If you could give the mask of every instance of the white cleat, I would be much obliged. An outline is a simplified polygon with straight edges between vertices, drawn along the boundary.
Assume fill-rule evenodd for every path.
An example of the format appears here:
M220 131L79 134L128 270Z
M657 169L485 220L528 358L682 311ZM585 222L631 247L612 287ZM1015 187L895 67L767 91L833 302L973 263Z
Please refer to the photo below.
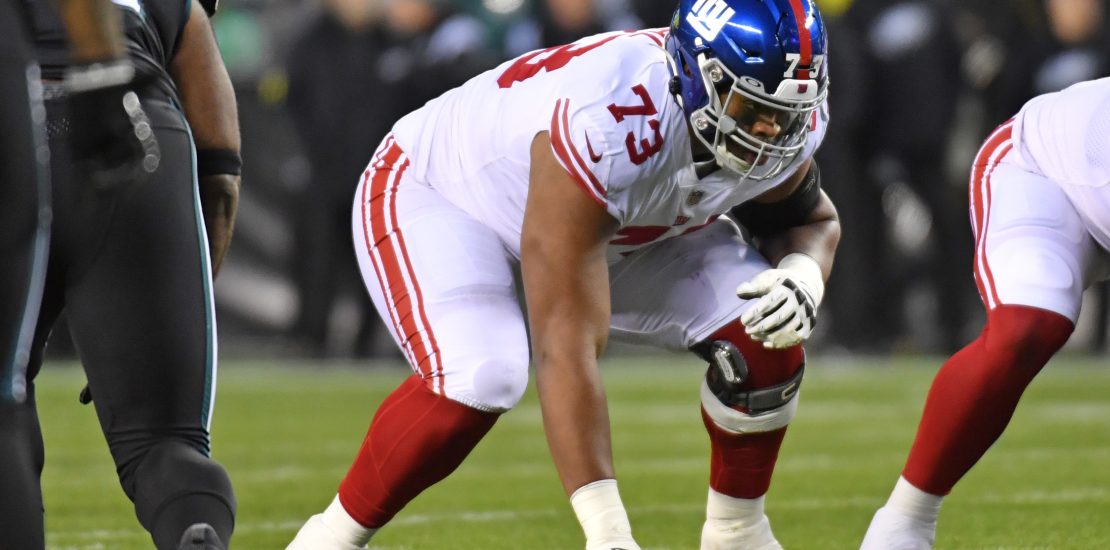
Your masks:
M768 518L765 514L755 525L743 525L733 521L713 519L708 519L703 526L700 550L782 550L782 547L773 535Z
M928 522L910 517L892 508L885 506L876 511L861 545L861 550L931 550L935 540L936 522Z
M322 514L317 514L310 517L301 528L295 537L285 550L364 550L366 546L357 546L342 540L324 523Z

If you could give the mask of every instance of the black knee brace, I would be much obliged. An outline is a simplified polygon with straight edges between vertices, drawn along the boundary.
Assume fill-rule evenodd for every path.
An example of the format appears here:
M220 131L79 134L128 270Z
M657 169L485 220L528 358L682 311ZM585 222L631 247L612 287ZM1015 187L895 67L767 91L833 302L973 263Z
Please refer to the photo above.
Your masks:
M711 340L695 346L691 349L710 364L706 374L706 383L711 393L726 406L744 409L755 414L780 408L789 402L799 389L804 373L804 353L801 365L790 379L773 386L755 389L742 389L749 376L749 368L742 354L733 343L727 340Z

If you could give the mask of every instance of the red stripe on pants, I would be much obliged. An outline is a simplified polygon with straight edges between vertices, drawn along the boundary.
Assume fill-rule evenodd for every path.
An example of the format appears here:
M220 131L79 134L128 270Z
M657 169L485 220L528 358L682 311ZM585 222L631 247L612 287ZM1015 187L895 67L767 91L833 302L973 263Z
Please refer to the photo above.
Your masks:
M990 177L1002 158L1012 146L1011 135L1011 126L1005 125L998 129L988 138L979 152L974 163L970 183L971 189L972 213L977 233L975 237L976 251L973 267L976 281L985 306L990 310L992 301L996 306L999 302L992 272L986 256L986 238L990 217Z
M399 166L395 166L405 153L394 143L388 146L374 170L369 186L363 185L364 230L369 255L375 266L387 306L391 311L394 327L414 369L427 379L433 376L432 358L437 352L430 328L421 320L426 319L421 302L421 298L403 241L396 217L396 190L409 163L406 158ZM405 279L406 272L414 285L411 292ZM432 345L425 342L421 329L428 335ZM387 202L391 202L388 209L391 218L387 224ZM369 207L369 215L364 214Z

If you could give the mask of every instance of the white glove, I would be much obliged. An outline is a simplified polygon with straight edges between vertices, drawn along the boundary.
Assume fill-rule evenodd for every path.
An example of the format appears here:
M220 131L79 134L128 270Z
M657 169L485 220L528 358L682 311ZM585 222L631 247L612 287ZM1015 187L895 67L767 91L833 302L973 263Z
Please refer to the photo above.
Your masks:
M748 335L770 349L783 349L799 344L811 335L816 322L816 311L823 296L824 284L820 267L814 259L805 254L795 253L783 258L776 268L763 271L751 280L738 286L736 290L738 296L743 299L759 299L740 317Z

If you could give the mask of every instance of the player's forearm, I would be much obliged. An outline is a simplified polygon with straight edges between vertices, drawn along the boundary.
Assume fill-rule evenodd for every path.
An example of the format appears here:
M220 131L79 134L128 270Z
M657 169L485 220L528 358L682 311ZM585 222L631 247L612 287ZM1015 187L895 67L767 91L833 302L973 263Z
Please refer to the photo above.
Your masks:
M612 458L607 404L597 364L606 344L609 326L609 310L607 268L600 251L581 259L565 260L561 255L551 254L541 241L524 239L522 270L527 299L537 385L543 414L545 431L554 462L568 496L587 483L613 477ZM578 265L576 270L566 265Z
M546 434L554 462L573 509L586 537L586 549L617 548L640 549L632 537L632 529L618 490L613 466L609 423L606 400L596 363L596 352L589 346L571 346L552 353L537 353L537 380Z
M597 480L614 478L609 422L606 399L595 360L586 357L574 358L557 358L538 356L536 367L536 376L546 436L554 462L568 496L580 487Z
M213 278L217 275L231 243L236 219L239 195L240 177L236 175L218 174L202 177L199 181L200 197L210 252Z
M64 24L70 44L71 54L75 62L93 62L122 57L125 53L125 47L122 41L120 15L111 0L54 0Z
M801 253L812 257L820 266L823 277L827 280L832 269L835 252L841 233L840 223L834 206L827 196L823 196L821 201L808 218L805 223L782 231L778 233L759 238L759 249L772 266L777 265L780 260L791 253Z
M185 115L190 127L197 149L215 149L232 151L239 154L241 142L236 99L232 83L221 58L209 20L198 2L194 2L194 8L182 34L179 48L170 65L170 73L179 91Z

